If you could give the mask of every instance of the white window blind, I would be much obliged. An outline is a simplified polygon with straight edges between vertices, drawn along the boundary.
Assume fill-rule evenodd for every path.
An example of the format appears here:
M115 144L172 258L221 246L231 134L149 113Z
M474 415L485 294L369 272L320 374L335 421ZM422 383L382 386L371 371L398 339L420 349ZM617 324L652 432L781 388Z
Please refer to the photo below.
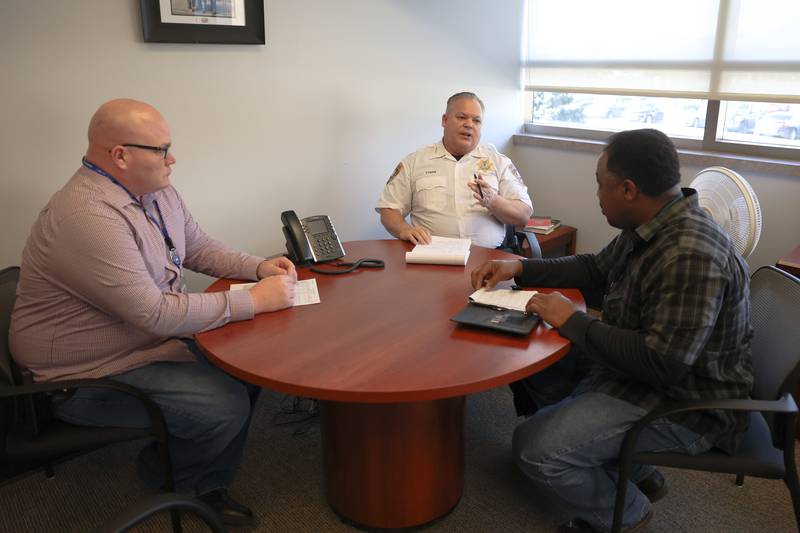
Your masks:
M527 0L526 43L522 52L526 90L607 94L680 97L722 100L750 100L800 103L800 46L796 43L800 28L800 0L604 0Z

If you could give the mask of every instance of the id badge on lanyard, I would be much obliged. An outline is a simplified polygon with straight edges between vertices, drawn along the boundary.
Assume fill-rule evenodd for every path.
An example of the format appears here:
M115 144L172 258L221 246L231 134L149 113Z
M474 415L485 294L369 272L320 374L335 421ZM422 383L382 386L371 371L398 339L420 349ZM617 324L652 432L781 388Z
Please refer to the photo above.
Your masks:
M154 223L161 233L167 249L170 262L178 269L178 290L181 294L187 292L183 267L183 262L170 236L157 200L152 200L158 214L159 220L156 219L146 208L142 200L133 195L126 187L111 175L101 168L84 158L81 163L89 169L107 178L113 183L123 189L137 206L141 209L147 218Z

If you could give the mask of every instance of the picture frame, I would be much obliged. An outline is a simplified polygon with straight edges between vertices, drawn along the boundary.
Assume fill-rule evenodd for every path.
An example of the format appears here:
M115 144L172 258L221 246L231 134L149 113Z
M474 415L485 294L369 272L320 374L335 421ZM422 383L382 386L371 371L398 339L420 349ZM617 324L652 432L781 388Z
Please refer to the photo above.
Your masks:
M264 0L140 0L143 34L144 42L171 43L242 44L265 44Z

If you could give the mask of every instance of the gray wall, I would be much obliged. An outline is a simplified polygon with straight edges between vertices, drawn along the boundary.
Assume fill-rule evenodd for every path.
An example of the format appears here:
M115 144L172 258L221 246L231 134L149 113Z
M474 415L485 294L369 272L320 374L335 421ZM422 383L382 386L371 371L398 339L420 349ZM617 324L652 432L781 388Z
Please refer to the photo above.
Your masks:
M2 0L4 8L0 23L0 99L0 158L3 162L0 201L0 265L18 263L28 230L38 211L77 168L86 145L85 133L89 117L102 101L125 95L155 104L170 121L177 160L172 179L207 232L245 251L267 255L283 250L278 213L293 208L302 216L323 213L331 215L343 240L387 237L372 207L391 170L402 157L420 145L439 138L444 99L458 90L474 90L488 105L483 137L513 157L531 190L537 212L556 215L579 228L578 251L595 251L614 235L599 212L594 194L594 156L590 154L509 144L522 121L519 67L522 0L336 0L265 0L267 46L156 44L142 42L138 1L81 0L70 2ZM745 173L759 196L764 212L764 233L750 265L771 263L800 241L800 180L786 176ZM195 276L189 285L200 289L207 280ZM699 168L684 168L687 183Z
M595 173L597 155L588 153L522 145L515 145L512 152L514 160L525 177L534 200L535 212L554 216L578 228L577 252L596 252L618 232L607 225L597 203ZM747 179L757 196L762 210L762 231L760 240L754 252L747 260L752 269L767 264L773 264L787 252L800 243L800 177L787 175L758 173L737 169L736 163L728 165ZM702 167L683 164L682 169L682 184L687 187Z
M86 146L86 129L90 116L102 101L123 96L144 100L161 109L171 126L177 160L172 177L197 219L210 234L249 252L268 255L284 249L278 213L293 208L301 216L324 213L331 215L343 240L388 237L372 208L393 167L408 153L441 137L440 118L448 95L465 89L477 92L488 105L484 138L504 150L521 122L518 61L521 35L522 0L491 2L484 0L265 0L267 46L160 44L142 42L138 1L81 0L68 2L3 0L3 14L0 18L0 67L2 191L0 198L0 265L18 263L29 228L39 210L79 165ZM201 286L201 278L193 278L192 287Z

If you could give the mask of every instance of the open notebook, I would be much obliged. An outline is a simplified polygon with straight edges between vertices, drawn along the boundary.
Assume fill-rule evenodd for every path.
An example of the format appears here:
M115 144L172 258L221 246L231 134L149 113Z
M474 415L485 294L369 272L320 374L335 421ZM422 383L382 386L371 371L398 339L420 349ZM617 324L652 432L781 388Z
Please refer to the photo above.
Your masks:
M416 245L412 251L406 253L406 263L440 264L445 265L456 265L465 266L469 256L471 243L470 239L451 238L435 236L432 236L431 243L426 245L420 244Z
M490 290L481 287L469 296L469 301L479 305L484 305L494 307L517 310L524 313L528 301L538 291L530 291L506 289L497 288Z
M522 335L528 335L540 321L538 315L529 315L524 312L526 303L536 291L518 291L507 289L495 289L490 291L480 289L469 296L469 304L450 319L456 322L466 325L492 329L500 331Z

